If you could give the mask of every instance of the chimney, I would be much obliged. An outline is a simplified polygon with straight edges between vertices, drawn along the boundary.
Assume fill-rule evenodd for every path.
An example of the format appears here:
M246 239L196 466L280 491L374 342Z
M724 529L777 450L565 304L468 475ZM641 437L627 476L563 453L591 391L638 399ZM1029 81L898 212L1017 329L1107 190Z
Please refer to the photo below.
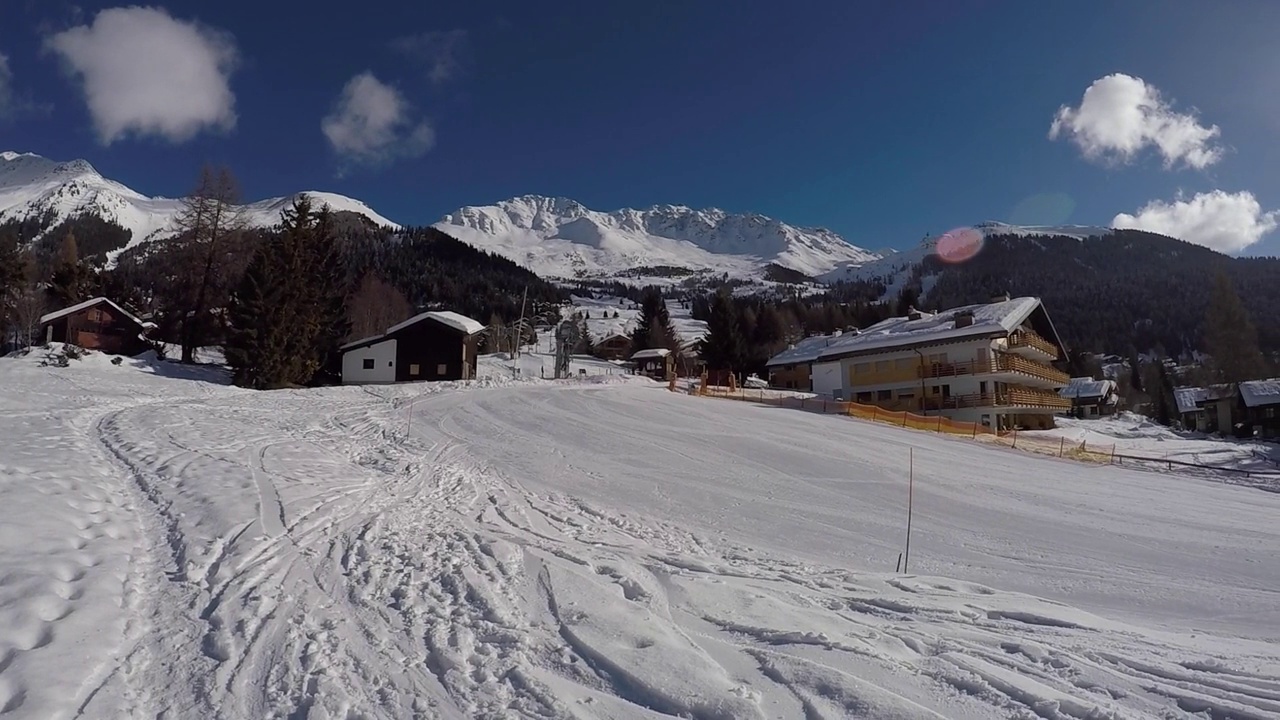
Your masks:
M1008 292L1006 290L1005 292L995 295L991 299L990 303L1008 302L1011 298Z
M974 321L974 316L972 311L965 310L957 313L954 317L954 328L960 328L967 327L972 325Z

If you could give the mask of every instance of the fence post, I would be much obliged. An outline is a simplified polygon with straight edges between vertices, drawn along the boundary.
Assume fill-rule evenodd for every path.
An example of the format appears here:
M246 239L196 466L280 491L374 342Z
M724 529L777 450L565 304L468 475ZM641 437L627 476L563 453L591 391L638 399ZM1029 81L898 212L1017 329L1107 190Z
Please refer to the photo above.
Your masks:
M1017 430L1015 427L1012 432L1012 448L1016 450Z
M971 424L973 425L972 434L972 439L976 440L976 435L978 434L978 430L979 422L975 421Z
M1060 451L1059 458L1063 457L1064 453L1065 445L1065 436L1062 436L1060 443Z
M872 422L877 420L877 414L878 406L872 406L872 414L871 418Z
M903 411L902 427L906 428L907 424L908 418L908 413L905 411Z
M1114 464L1115 462L1116 446L1113 442L1113 448L1111 454L1110 461L1109 459L1109 464Z

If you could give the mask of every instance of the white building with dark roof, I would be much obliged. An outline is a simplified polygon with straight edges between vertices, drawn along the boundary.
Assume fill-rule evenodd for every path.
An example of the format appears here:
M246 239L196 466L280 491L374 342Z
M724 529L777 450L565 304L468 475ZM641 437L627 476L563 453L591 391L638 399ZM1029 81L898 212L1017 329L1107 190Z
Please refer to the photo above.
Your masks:
M1065 359L1065 349L1041 301L1035 297L1000 298L992 302L955 308L934 314L915 311L903 317L890 318L854 334L842 336L820 350L812 366L813 392L836 398L921 414L940 414L953 420L978 422L996 429L1019 427L1051 427L1053 415L1070 411L1073 403L1058 392L1071 381L1068 375L1050 364Z
M1117 382L1109 379L1099 380L1090 377L1076 377L1070 379L1068 385L1060 390L1059 395L1073 402L1072 414L1081 418L1088 418L1114 414L1118 404Z

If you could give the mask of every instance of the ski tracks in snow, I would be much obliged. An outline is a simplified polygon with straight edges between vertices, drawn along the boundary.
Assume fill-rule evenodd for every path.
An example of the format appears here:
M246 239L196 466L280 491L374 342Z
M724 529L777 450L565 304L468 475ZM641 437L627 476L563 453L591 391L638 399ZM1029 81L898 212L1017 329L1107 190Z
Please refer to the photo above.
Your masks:
M592 465L541 440L531 425L507 422L487 405L502 406L509 392L540 412L573 393L583 414L564 416L609 449L608 413L592 408L589 394L610 389L536 386L495 391L434 392L415 399L400 390L249 393L235 391L107 409L83 428L105 462L100 483L77 486L65 564L50 564L46 579L0 578L0 599L20 582L39 583L75 610L88 562L110 566L120 579L120 649L94 667L76 690L82 717L335 718L764 718L1158 718L1197 713L1216 718L1259 718L1280 715L1276 651L1264 642L1237 641L1223 654L1212 638L1146 631L1038 598L940 578L870 574L804 563L633 511L625 512L561 492L531 492L522 457L537 452L541 470L592 478ZM49 618L0 633L0 716L42 706L38 689L7 681L5 670L54 637L64 605L49 605ZM111 562L93 550L100 537L115 538L134 550Z

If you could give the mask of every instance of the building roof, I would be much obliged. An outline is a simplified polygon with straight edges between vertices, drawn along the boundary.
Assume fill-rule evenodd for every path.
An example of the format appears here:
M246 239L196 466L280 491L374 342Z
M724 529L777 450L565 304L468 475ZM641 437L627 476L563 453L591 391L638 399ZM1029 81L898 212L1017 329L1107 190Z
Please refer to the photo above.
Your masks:
M1256 407L1276 404L1280 404L1280 377L1262 380L1244 381L1239 384L1239 391L1245 405L1249 407Z
M414 316L387 329L384 333L343 344L339 349L343 351L374 344L395 333L425 320L431 320L469 336L479 333L485 329L484 325L466 316L450 311L428 311Z
M155 327L154 323L145 323L131 313L109 299L105 297L97 297L42 316L39 321L42 325L75 313L101 303L106 303L125 317L144 328Z
M619 339L631 342L630 336L620 333L613 333L595 342L594 345L598 346L610 341L617 339Z
M826 347L844 335L834 334L832 335L818 335L805 338L795 343L790 347L780 352L768 360L766 366L771 366L813 362Z
M651 348L635 352L630 359L643 359L664 358L670 355L671 351L666 348Z
M1114 393L1117 384L1112 380L1096 380L1090 377L1071 378L1068 385L1059 390L1060 397L1078 399L1085 398L1104 398Z
M383 335L388 335L413 325L425 319L431 319L467 335L477 334L486 328L483 324L466 316L450 311L429 311L417 315L389 328Z
M921 313L919 319L912 320L909 316L890 318L862 330L859 334L844 336L830 344L818 354L818 359L826 360L853 355L914 347L1010 333L1026 321L1041 304L1038 297L1020 297L993 303L978 304L959 307L933 314ZM956 327L955 316L972 311L974 321L968 326Z
M1181 414L1196 412L1202 408L1198 404L1205 402L1207 395L1206 390L1201 387L1189 387L1178 387L1174 388L1173 392L1178 411Z

